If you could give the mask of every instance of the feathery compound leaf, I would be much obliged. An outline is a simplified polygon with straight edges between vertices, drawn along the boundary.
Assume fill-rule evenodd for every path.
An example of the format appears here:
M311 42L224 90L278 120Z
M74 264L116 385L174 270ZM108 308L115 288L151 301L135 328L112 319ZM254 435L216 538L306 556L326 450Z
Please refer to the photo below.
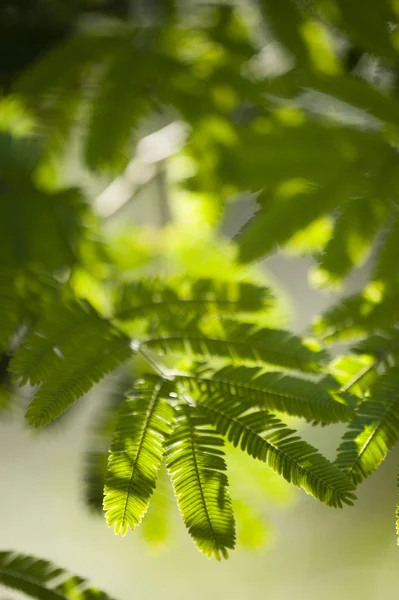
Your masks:
M285 331L262 328L258 328L250 324L225 321L222 325L222 331L209 336L198 330L179 332L158 337L148 338L141 343L162 354L172 352L191 355L197 357L212 357L227 358L234 362L249 363L265 363L279 366L289 369L301 370L307 372L316 372L320 370L320 364L326 360L326 354L321 351L313 351L304 345L301 339Z
M239 312L258 312L266 309L271 304L271 295L270 290L250 283L226 282L214 279L199 279L194 281L181 280L167 284L160 280L142 280L122 286L118 293L115 319L119 320L158 316L160 318L164 317L166 322L170 315L188 315L209 313L224 314L235 314Z
M213 401L220 399L236 401L240 401L244 407L256 407L272 411L279 411L290 415L302 417L309 421L328 423L350 420L354 412L347 406L336 401L320 383L292 377L280 372L264 372L257 368L227 366L215 372L208 372L185 376L177 376L176 379L189 389L195 399L200 398L206 398L206 403L212 405Z
M59 304L53 306L51 311L37 324L24 341L22 345L16 352L10 365L14 381L20 380L21 385L28 383L35 385L44 381L58 368L62 366L65 356L72 356L79 352L88 335L96 335L98 331L106 335L109 330L109 325L87 304L79 304L67 305Z
M370 391L371 400L366 400L359 406L357 417L349 426L338 449L338 453L335 464L357 485L374 472L399 439L399 370L392 369L378 378Z
M128 160L128 153L126 148L132 129L137 123L139 119L149 111L149 104L144 93L144 86L139 76L148 70L142 64L145 59L134 46L134 41L138 34L134 36L131 31L115 40L113 53L98 86L98 90L93 99L85 151L88 165L95 169L110 165L118 167L124 167Z
M396 327L392 327L387 330L383 330L379 333L373 334L358 342L352 347L352 351L358 354L368 354L374 357L378 360L382 360L389 355L392 358L397 358L399 351L399 329Z
M164 445L170 434L173 423L173 409L165 400L170 390L170 382L166 382L159 378L147 376L144 380L137 382L133 394L126 399L121 408L110 451L104 491L104 508L108 525L114 527L116 533L126 534L129 528L133 530L141 521L147 510L164 454Z
M329 343L363 337L377 329L389 329L399 318L399 296L396 289L380 298L378 288L376 289L378 302L367 293L367 287L364 293L349 296L327 310L315 323L313 329L316 335L322 338L324 342Z
M282 422L269 412L249 410L239 399L229 398L202 402L200 407L205 412L220 434L226 437L235 447L239 446L251 456L265 462L288 481L330 506L341 507L345 504L352 505L355 497L352 491L353 487L347 477L312 446L299 438L293 430L287 428Z
M45 381L35 395L27 411L26 416L32 426L47 425L61 414L79 398L89 391L94 384L98 382L108 373L114 370L132 355L132 351L129 338L116 331L110 324L91 313L87 314L87 318L92 320L89 328L84 325L78 330L78 320L83 317L80 307L75 313L76 307L68 322L74 324L75 330L68 331L68 337L63 340L51 337L51 329L43 328L47 333L47 338L36 345L34 339L19 361L20 373L26 374L25 379L33 376L36 381ZM42 359L50 355L50 363L46 366ZM58 328L59 336L67 334L64 328ZM51 352L57 355L56 359Z
M352 198L343 204L335 222L334 230L331 238L325 247L319 261L320 268L328 273L335 280L339 280L347 275L354 267L362 264L370 252L372 243L379 227L382 223L388 207L377 199L375 195Z
M90 587L85 579L77 576L72 576L63 569L55 566L51 562L27 555L19 554L12 551L0 552L0 583L12 589L17 590L33 598L40 600L74 600L78 598L82 600L111 600L110 596L100 590Z
M315 220L338 205L346 191L344 180L339 184L331 184L327 189L317 187L304 194L296 194L292 197L281 199L270 206L263 206L244 227L239 236L240 259L245 262L255 260L276 250L279 245L283 245L294 235L306 227Z
M208 422L195 408L183 406L177 419L177 424L169 441L166 457L166 464L184 522L200 551L208 557L215 556L218 561L221 557L228 558L228 549L233 549L235 545L235 527L231 501L228 491L228 482L223 450L224 440L209 426Z

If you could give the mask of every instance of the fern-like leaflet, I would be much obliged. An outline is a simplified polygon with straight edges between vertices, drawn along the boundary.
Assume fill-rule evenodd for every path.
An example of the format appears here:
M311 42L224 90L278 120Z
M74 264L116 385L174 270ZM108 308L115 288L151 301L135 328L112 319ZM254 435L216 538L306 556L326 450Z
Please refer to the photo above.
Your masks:
M182 517L190 533L201 551L209 557L213 554L218 559L228 557L228 549L233 549L235 545L235 528L231 500L227 489L228 483L223 449L224 441L209 425L206 418L193 407L184 406L180 408L176 426L168 444L166 462Z
M105 592L89 586L87 581L80 577L71 575L65 570L56 566L49 561L11 551L1 551L0 556L0 584L39 600L74 600L78 597L82 600L112 600Z
M356 484L361 483L365 478L373 473L385 458L387 454L399 440L399 369L393 368L377 379L370 389L370 398L359 405L356 418L351 422L339 448L335 464Z
M104 492L104 508L108 525L114 527L116 533L126 534L128 529L134 529L141 521L147 509L163 459L165 444L173 427L173 408L164 400L168 393L168 383L159 378L148 378L137 382L133 392L122 405L111 446Z
M285 331L262 328L253 325L253 324L225 321L222 325L220 332L216 331L214 335L208 335L197 329L190 329L160 336L152 336L143 340L142 344L162 354L169 352L197 357L216 358L225 358L234 363L249 364L268 364L280 366L284 368L312 372L316 372L321 369L321 364L327 356L321 351L313 351L306 347L300 339Z
M295 431L288 428L272 414L266 411L249 409L239 399L225 398L210 401L205 397L198 397L201 408L215 426L218 432L251 456L264 462L290 482L306 491L330 506L341 507L345 504L353 504L354 495L352 486L348 478L344 475L312 446L299 438Z
M258 367L228 366L216 371L210 370L176 377L182 384L187 386L190 392L215 400L222 398L230 398L234 401L238 400L246 407L256 407L272 411L283 412L290 415L302 417L311 422L331 423L350 420L354 412L346 405L335 400L329 392L316 382L292 376L282 372L265 372Z

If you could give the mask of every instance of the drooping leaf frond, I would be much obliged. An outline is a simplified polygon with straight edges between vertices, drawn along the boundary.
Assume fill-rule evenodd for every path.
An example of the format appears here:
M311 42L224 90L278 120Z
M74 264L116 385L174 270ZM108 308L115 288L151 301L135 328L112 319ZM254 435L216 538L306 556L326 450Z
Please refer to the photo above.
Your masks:
M378 333L371 334L364 339L358 342L352 347L352 351L360 355L365 354L373 356L377 360L385 360L388 356L397 361L399 352L399 330L397 325L385 330L382 330Z
M122 405L111 445L104 490L104 508L108 525L114 527L116 533L126 534L129 529L134 529L141 521L148 507L151 496L156 484L157 476L164 456L165 444L171 432L173 424L173 408L164 400L170 390L170 384L158 377L148 377L136 383L135 389Z
M212 405L212 402L222 398L228 402L229 397L233 402L241 402L243 407L256 407L272 411L279 411L290 415L302 417L309 421L326 423L330 423L349 420L354 412L347 406L335 400L320 383L293 377L281 372L264 372L258 368L227 366L215 372L195 374L175 377L196 397L206 398L206 403Z
M235 527L231 501L227 490L228 483L223 449L224 441L209 425L207 421L196 409L189 406L183 406L177 419L177 423L169 442L166 457L166 464L184 522L200 551L210 558L213 554L217 559L228 557L228 549L233 549L235 545Z
M98 340L92 345L86 346L82 352L74 358L68 357L64 364L45 381L35 395L27 411L26 416L30 423L36 427L46 425L59 416L78 399L85 394L108 373L114 370L122 363L128 360L132 354L129 341L124 337L118 334L113 334L106 339L102 339L100 345Z
M303 344L301 339L285 331L254 327L250 324L229 322L223 322L222 331L218 331L215 335L207 335L198 330L178 332L157 337L149 337L141 343L160 353L172 352L200 357L211 357L228 358L233 362L277 365L285 368L313 372L320 370L320 366L327 356L321 351L313 351Z
M366 293L362 293L349 296L327 310L315 323L313 329L316 335L323 339L327 343L331 343L362 338L377 329L389 329L393 324L399 320L399 305L397 293L387 293L381 300L377 302Z
M2 551L0 555L0 584L23 593L38 600L74 600L78 597L82 600L112 600L105 592L88 586L88 582L81 577L71 575L63 569L55 566L51 562L31 556L17 553L13 551Z
M330 506L341 507L345 504L353 505L353 486L347 477L312 446L299 438L295 431L288 428L271 413L261 410L250 410L238 399L222 398L201 401L200 407L215 426L220 434L226 437L235 447L239 447L253 457L267 463L270 467L296 486L302 488L308 493Z
M399 439L399 371L393 368L378 378L370 390L370 399L365 400L358 408L357 416L349 425L349 429L345 434L339 447L335 464L357 485L374 472Z
M31 424L37 426L48 424L61 414L79 398L89 391L94 384L98 382L108 373L114 370L132 355L132 351L129 339L117 331L107 322L90 311L86 312L81 306L61 311L60 316L66 315L66 323L57 324L53 332L51 325L54 319L54 315L45 320L41 336L40 326L37 330L40 335L31 334L27 347L21 350L21 355L17 355L13 364L17 370L16 374L25 380L44 381L29 406L26 416Z
M95 336L99 333L99 339L103 334L105 338L110 326L87 304L75 304L68 306L61 304L52 307L51 311L34 327L15 354L11 362L10 369L13 374L14 381L20 381L21 385L28 383L35 385L48 379L54 371L62 366L65 357L76 355L86 342L88 336Z
M388 202L382 203L372 193L370 196L351 198L343 204L336 218L332 235L325 247L319 259L320 269L328 274L333 281L339 281L347 275L353 268L361 265L365 260L370 252L375 236L385 217L388 209Z
M122 32L120 37L115 39L113 50L105 66L103 77L98 89L93 98L85 150L87 163L90 167L99 169L110 165L118 167L126 165L128 156L126 150L131 132L141 118L149 112L150 107L146 97L141 91L144 86L149 84L149 76L148 69L143 68L147 53L143 52L141 57L139 50L136 46L131 31ZM136 68L139 60L140 67Z
M255 312L259 312L270 307L271 301L270 289L252 284L233 281L228 282L215 279L198 279L194 281L184 280L169 283L158 280L142 280L122 286L118 292L115 318L119 320L156 317L165 321L164 326L171 316L189 317L193 315L201 316L206 313L212 313L224 315Z

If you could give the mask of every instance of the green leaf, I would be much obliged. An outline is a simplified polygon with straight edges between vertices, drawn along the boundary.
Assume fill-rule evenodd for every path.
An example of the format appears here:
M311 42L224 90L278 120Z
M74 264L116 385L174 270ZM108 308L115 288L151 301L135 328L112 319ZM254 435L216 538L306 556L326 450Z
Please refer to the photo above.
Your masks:
M99 82L97 91L93 98L86 142L85 153L88 166L94 169L99 169L109 166L119 169L125 166L129 159L128 142L133 128L138 124L139 120L149 112L148 96L144 93L145 83L141 80L143 74L148 75L148 60L145 53L141 54L135 47L135 37L139 33L128 32L115 41L112 55Z
M393 327L375 334L370 335L366 338L356 343L352 348L353 352L361 354L369 354L379 361L386 359L388 355L392 358L397 358L399 350L399 330L395 327Z
M376 88L364 80L358 77L341 75L343 76L321 76L309 78L309 87L329 96L335 97L343 102L363 111L368 115L382 121L383 123L388 122L395 124L399 124L399 107L394 97Z
M149 280L142 279L135 282L123 285L117 292L116 306L114 318L118 320L158 317L166 326L171 316L190 317L194 315L201 316L207 313L222 314L230 314L260 312L270 307L272 298L270 290L253 284L213 279L201 279L192 280L180 280L165 282L159 279Z
M34 385L42 382L51 377L55 370L62 367L65 356L73 356L79 352L84 344L87 336L106 336L110 329L109 324L104 320L86 303L79 304L75 303L67 305L58 302L52 306L50 311L35 326L15 353L10 365L14 381L20 381L21 386L27 383Z
M324 214L336 207L348 193L344 179L340 184L332 184L327 188L316 188L306 193L300 193L273 203L269 206L263 206L244 227L239 236L240 259L245 262L252 261L277 250L278 246L283 245L294 235Z
M88 586L87 581L79 576L72 576L63 569L55 566L51 562L31 556L17 553L13 551L2 551L0 555L0 583L8 588L16 590L38 600L74 600L78 597L82 600L111 600L110 596L99 590Z
M304 345L301 339L285 331L262 328L258 328L250 324L229 322L227 321L222 324L222 331L215 332L215 335L207 335L198 330L178 332L157 337L147 338L141 343L162 354L172 352L197 357L207 357L228 358L231 362L266 364L278 365L285 368L313 372L319 371L326 357L325 353L321 351L313 351Z
M113 526L116 533L126 534L129 529L134 529L141 521L148 507L156 482L158 473L163 460L165 444L171 432L173 424L173 409L165 400L171 390L170 384L157 377L146 376L147 378L136 383L135 389L122 405L111 446L104 491L104 508L108 525Z
M94 384L98 382L108 373L130 358L133 352L128 338L118 332L108 323L90 312L84 316L81 309L75 309L69 314L69 324L76 328L65 331L65 325L54 332L60 336L52 338L51 317L44 322L45 339L30 337L30 343L17 360L18 374L26 380L43 381L27 410L26 416L32 426L39 426L48 424L60 415L79 398L89 391ZM84 325L78 331L79 320L83 317ZM86 317L91 323L87 328Z
M20 179L16 184L12 183L0 195L0 199L2 210L2 217L0 221L0 254L2 258L1 262L3 266L16 269L39 265L49 271L55 271L73 265L77 258L76 254L79 243L83 238L85 231L83 224L83 217L86 213L86 207L81 195L76 189L68 189L52 194L47 194L36 189L28 182L24 181L20 174Z
M335 280L340 280L348 274L354 267L358 267L364 262L371 250L371 246L379 227L382 223L387 211L387 206L380 202L373 194L372 196L352 198L341 206L339 213L336 219L332 236L325 247L319 261L320 268L325 271Z
M297 6L292 0L260 0L261 9L265 15L274 33L284 46L288 49L299 64L303 66L309 66L309 54L307 46L301 32L304 22L302 15Z
M341 507L345 504L352 505L354 500L353 487L348 478L336 467L324 457L312 446L299 438L296 432L286 427L282 422L269 412L250 409L238 399L226 398L206 400L206 404L201 403L201 408L215 426L218 432L229 440L235 447L239 447L251 456L264 462L288 481L330 506Z
M371 297L367 288L362 293L349 296L327 310L314 324L313 330L317 337L321 337L325 343L333 343L341 340L343 341L362 338L377 329L389 329L399 318L399 298L396 290L383 296L379 292L378 287L374 288L371 282L371 287L377 294L377 298Z
M101 60L110 50L118 36L110 33L97 32L92 35L81 34L71 38L67 43L61 44L51 52L47 53L29 69L23 73L16 86L16 92L31 103L35 109L40 103L48 101L48 96L56 94L55 100L62 103L64 99L76 93L76 82L88 74L88 69Z
M374 472L399 439L399 370L392 369L378 378L370 391L370 399L365 400L358 408L357 416L349 426L349 430L345 434L339 447L335 464L357 485Z
M280 372L263 372L260 368L255 368L227 366L215 372L207 372L184 376L176 376L176 380L186 387L196 400L200 402L205 398L207 405L222 400L235 402L239 401L248 408L256 407L272 411L284 412L289 415L302 417L311 422L331 423L350 420L354 412L348 407L336 401L320 383L293 377Z
M177 419L177 423L169 442L166 457L166 463L182 517L199 550L208 557L214 556L218 559L228 557L228 549L233 549L235 545L235 528L231 502L228 492L228 482L223 449L224 441L214 431L196 409L188 406L183 406Z

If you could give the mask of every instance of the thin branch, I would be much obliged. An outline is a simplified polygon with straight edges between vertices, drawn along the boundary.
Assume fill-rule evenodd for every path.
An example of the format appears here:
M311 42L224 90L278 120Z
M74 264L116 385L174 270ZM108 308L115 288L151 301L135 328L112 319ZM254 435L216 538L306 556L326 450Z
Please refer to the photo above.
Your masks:
M368 365L364 368L358 373L342 388L341 387L341 392L345 392L348 391L364 377L375 368L377 367L380 361L379 360L375 360L371 365Z
M161 367L150 355L150 354L141 347L139 347L138 351L146 360L160 376L163 379L168 380L172 380L174 379L174 375L172 372L168 372Z

